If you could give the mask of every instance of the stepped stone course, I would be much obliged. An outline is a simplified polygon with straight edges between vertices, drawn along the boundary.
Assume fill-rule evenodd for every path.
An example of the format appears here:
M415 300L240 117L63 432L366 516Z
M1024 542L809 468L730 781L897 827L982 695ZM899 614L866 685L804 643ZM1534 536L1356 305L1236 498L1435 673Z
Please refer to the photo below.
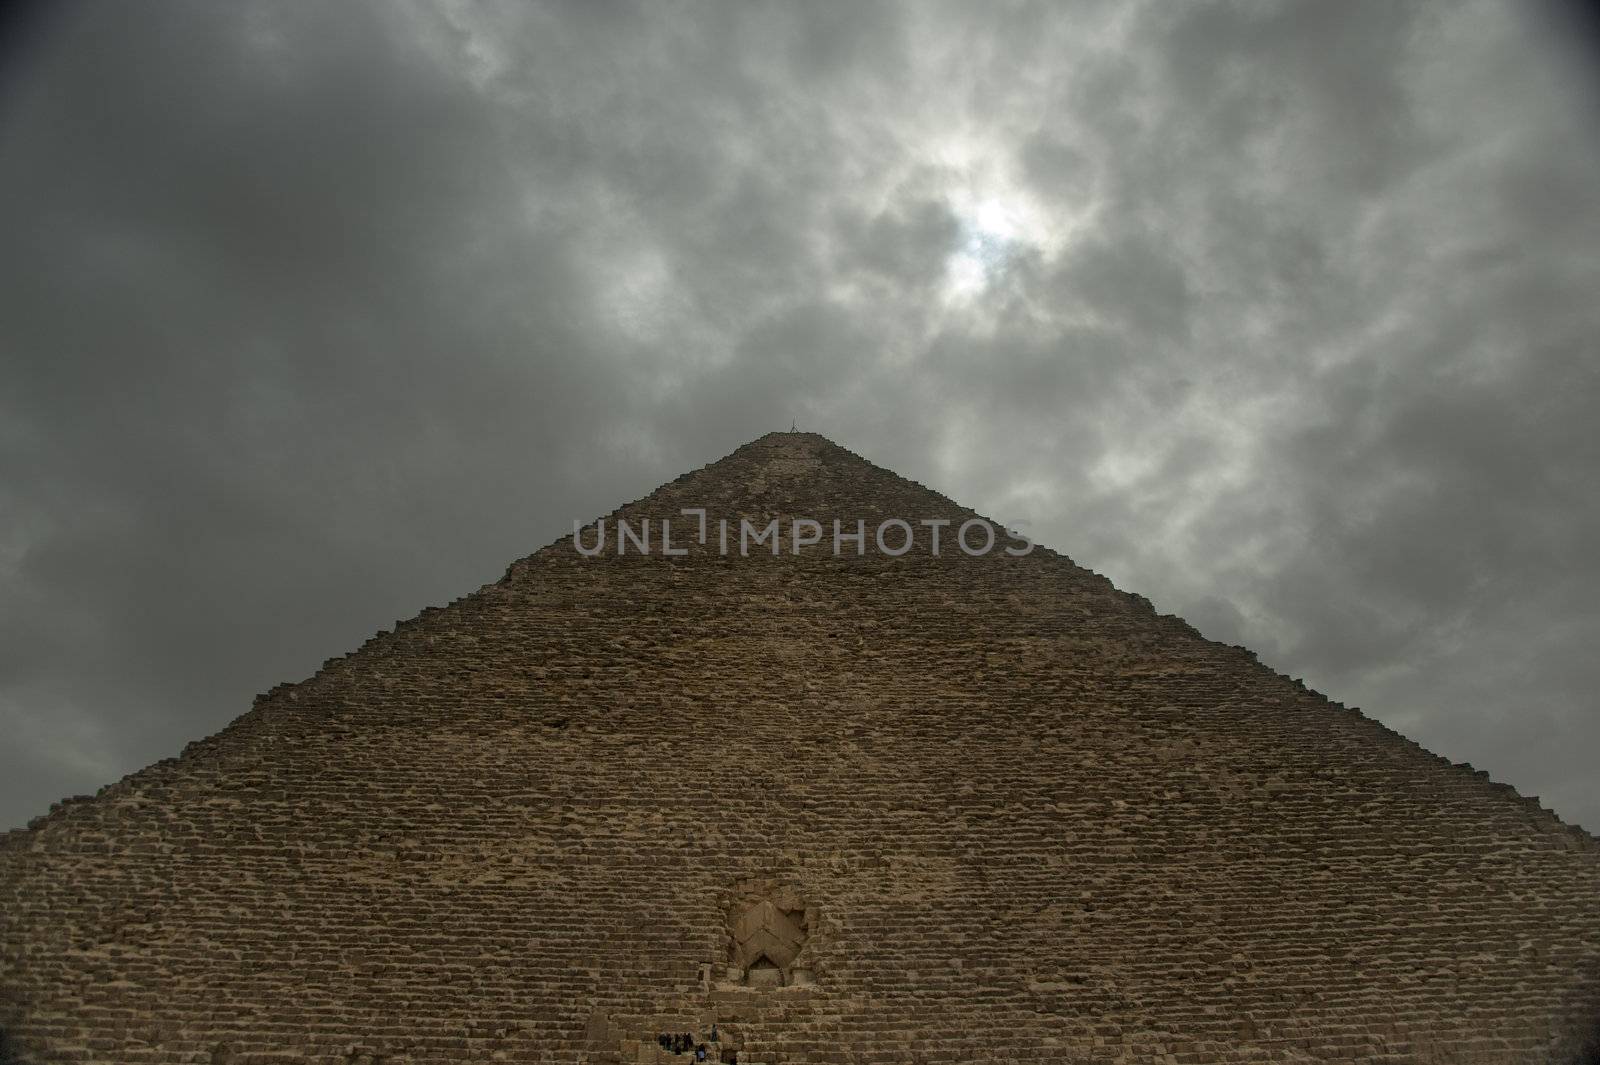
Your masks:
M1563 1059L1600 1011L1600 843L1538 805L1223 646L1050 550L973 557L954 550L832 555L830 540L789 553L788 520L965 520L974 514L811 433L770 434L607 517L670 522L687 555L580 555L569 537L513 564L501 581L400 624L301 683L276 687L218 735L0 838L0 1023L24 1061L90 1063L266 1063L687 1062L657 1045L660 1033L719 1034L710 1061L876 1065L1051 1062L1539 1062ZM784 553L723 554L695 540L687 506L717 517L784 520Z

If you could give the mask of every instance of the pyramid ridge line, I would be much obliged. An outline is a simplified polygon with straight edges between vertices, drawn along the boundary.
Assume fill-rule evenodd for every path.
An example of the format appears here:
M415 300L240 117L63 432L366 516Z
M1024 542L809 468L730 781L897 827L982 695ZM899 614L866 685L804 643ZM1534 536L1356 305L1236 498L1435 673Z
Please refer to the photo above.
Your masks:
M214 732L186 744L178 753L134 770L90 793L66 796L21 827L0 832L0 853L86 804L113 797L142 782L222 748L225 742L256 724L260 716L343 678L355 661L380 654L396 638L429 623L437 623L462 608L511 590L534 574L530 564L571 543L574 534L567 534L510 563L503 576L440 606L429 606L376 632L347 653L329 658L314 672L301 680L281 682L254 697L249 708ZM1550 820L1554 827L1576 836L1581 843L1600 852L1600 836L1580 825L1564 821L1559 814L1467 762L1455 762L1356 708L1335 700L1261 661L1255 650L1210 639L1180 615L1160 613L1146 596L1118 588L1110 579L1039 543L1033 550L1054 567L1063 563L1080 579L1130 606L1133 614L1176 635L1204 644L1211 653L1240 654L1263 676L1298 690L1303 701L1322 709L1352 715L1378 729L1380 742L1467 777L1489 798L1509 800ZM611 517L657 497L668 487L728 461L775 438L811 438L882 475L915 488L966 513L983 516L931 488L880 465L816 432L768 432L602 516ZM746 561L733 555L726 561L743 565ZM758 556L755 564L766 564L766 556Z

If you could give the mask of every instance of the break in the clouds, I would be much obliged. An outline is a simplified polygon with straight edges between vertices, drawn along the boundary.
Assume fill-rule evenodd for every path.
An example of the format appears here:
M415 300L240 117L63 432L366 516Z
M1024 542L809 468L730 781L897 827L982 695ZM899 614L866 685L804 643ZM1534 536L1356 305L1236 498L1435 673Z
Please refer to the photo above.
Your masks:
M498 577L506 562L790 419L988 513L1030 520L1033 537L1456 760L1469 760L1592 829L1599 828L1600 542L1600 112L1592 63L1549 9L1516 4L682 4L104 3L50 7L7 50L0 91L0 823L13 825L216 730L275 682L302 677L380 628Z

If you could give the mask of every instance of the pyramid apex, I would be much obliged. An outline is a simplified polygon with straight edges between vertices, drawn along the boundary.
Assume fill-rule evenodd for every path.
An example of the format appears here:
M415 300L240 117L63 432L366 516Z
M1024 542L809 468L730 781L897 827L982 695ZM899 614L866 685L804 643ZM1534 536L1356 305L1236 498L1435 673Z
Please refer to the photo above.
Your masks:
M867 543L892 559L908 554L1021 557L1032 553L1033 543L1009 522L980 514L923 485L883 468L817 432L793 430L768 432L715 461L668 482L650 494L586 524L575 519L573 536L564 537L540 553L576 550L587 558L606 553L625 555L631 542L638 553L650 554L649 542L671 557L686 553L746 554L746 525L770 554L786 554L816 544L864 556ZM691 522L694 529L693 544L668 541ZM648 541L640 530L655 529L655 541ZM522 567L524 560L512 564L508 577Z
M767 442L799 441L797 440L815 441L834 446L840 446L822 434L812 431L792 428L788 430L771 431L749 442L751 444Z

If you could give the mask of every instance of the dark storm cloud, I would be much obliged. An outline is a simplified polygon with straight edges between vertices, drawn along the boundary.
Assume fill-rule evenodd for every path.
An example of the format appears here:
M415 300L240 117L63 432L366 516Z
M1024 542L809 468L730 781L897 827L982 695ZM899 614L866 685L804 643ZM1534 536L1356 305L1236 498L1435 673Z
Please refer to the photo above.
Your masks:
M1489 4L890 5L504 5L98 3L57 9L10 58L0 117L0 615L0 820L14 823L176 749L244 711L253 692L305 675L381 627L496 578L508 561L791 418L998 517L1029 519L1035 537L1458 760L1470 760L1595 828L1600 790L1578 752L1595 747L1600 438L1595 430L1600 161L1591 68L1529 9Z

